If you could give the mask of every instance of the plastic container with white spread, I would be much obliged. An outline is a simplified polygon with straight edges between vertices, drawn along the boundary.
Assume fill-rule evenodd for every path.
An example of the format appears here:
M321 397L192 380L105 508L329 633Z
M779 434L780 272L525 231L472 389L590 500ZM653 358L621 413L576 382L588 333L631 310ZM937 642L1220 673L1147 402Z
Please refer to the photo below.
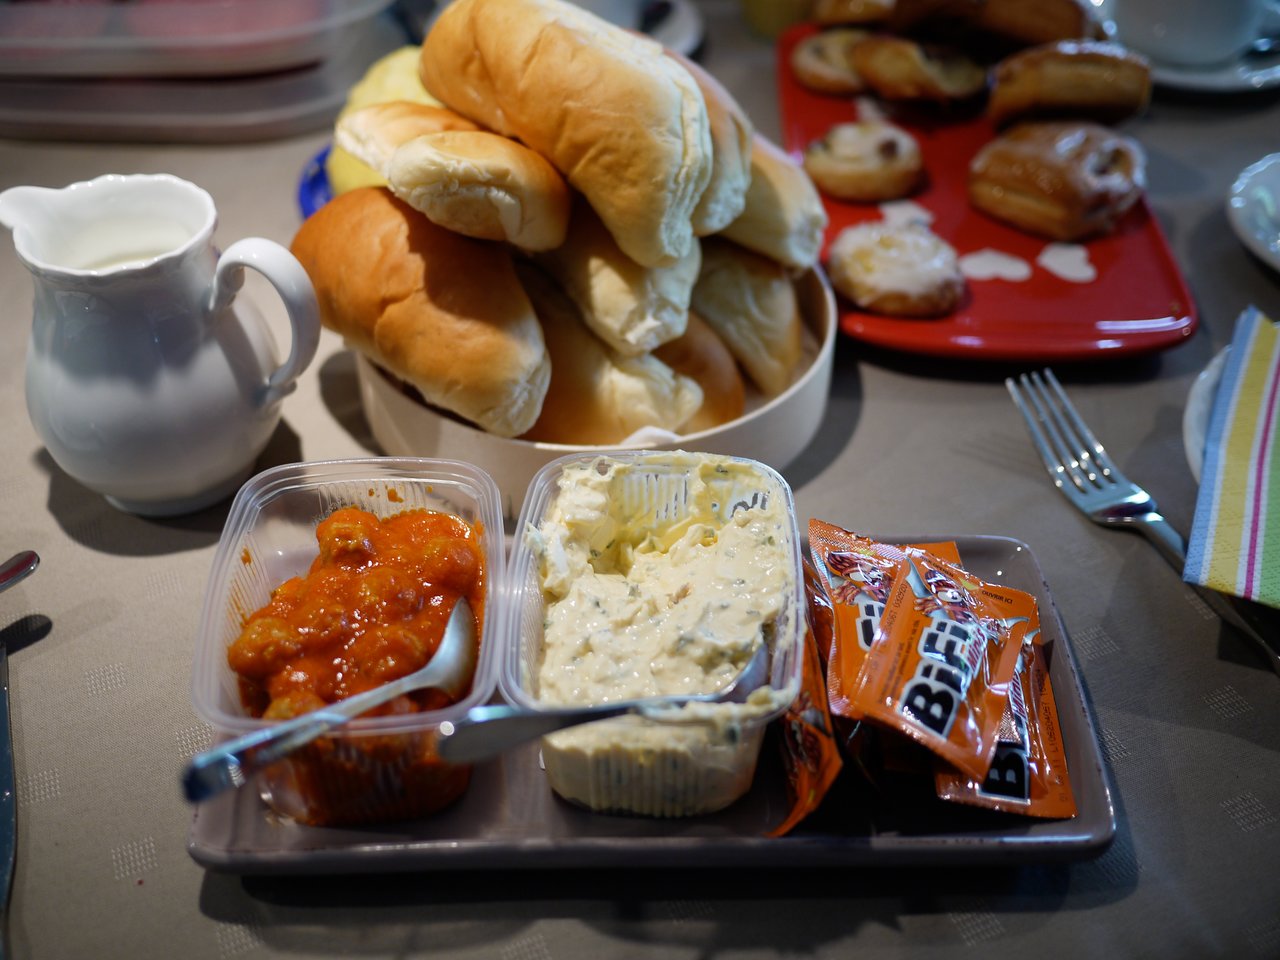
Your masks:
M542 755L550 787L563 798L596 811L672 817L709 813L730 805L750 788L765 728L792 702L800 685L805 624L801 550L791 489L773 468L746 458L682 452L639 451L607 455L576 454L553 461L536 474L523 505L510 564L510 595L503 632L509 639L498 682L507 700L532 710L675 693L710 693L732 680L761 642L769 646L769 680L744 703L689 705L668 721L629 716L564 730L542 739Z

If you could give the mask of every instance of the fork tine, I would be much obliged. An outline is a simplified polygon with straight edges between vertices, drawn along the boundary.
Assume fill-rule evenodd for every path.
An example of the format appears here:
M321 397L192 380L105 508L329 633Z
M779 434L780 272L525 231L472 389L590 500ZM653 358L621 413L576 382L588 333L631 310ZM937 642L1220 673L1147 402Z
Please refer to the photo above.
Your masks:
M1034 408L1038 420L1057 458L1062 465L1060 473L1064 479L1070 481L1074 490L1086 495L1096 490L1092 479L1077 456L1078 444L1056 409L1039 374L1034 372L1029 375L1023 374L1021 380ZM1064 488L1064 492L1074 492Z
M1031 403L1034 398L1030 396L1032 389L1025 374L1020 377L1021 385L1012 378L1006 378L1005 384L1028 429L1035 447L1055 484L1061 488L1068 479L1067 468L1061 456L1054 451L1048 438L1041 427L1042 417L1032 408Z
M1096 489L1096 477L1091 467L1085 443L1061 413L1056 397L1052 396L1040 372L1032 372L1028 378L1032 388L1032 396L1060 455L1068 466L1068 472L1078 487L1086 493Z
M1110 479L1113 474L1117 474L1118 470L1103 446L1080 416L1051 370L1046 368L1043 373L1059 399L1060 405L1070 419L1078 435L1083 438L1083 444L1088 449L1090 458L1101 470L1104 477Z

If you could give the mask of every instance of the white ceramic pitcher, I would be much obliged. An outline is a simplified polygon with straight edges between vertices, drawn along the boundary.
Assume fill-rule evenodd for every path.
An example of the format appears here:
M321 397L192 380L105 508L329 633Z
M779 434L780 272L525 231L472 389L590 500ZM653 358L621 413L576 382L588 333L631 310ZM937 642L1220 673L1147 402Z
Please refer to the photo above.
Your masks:
M54 461L69 475L125 511L146 515L173 515L197 510L232 494L248 475L279 422L282 400L317 353L320 328L314 291L303 268L283 246L261 238L240 239L220 255L212 243L217 211L208 193L190 182L162 175L107 175L59 189L22 186L0 192L0 223L12 230L15 250L35 280L34 317L26 361L26 401L31 421ZM292 326L289 358L279 364L267 323L244 297L236 298L247 266L264 274L282 298Z

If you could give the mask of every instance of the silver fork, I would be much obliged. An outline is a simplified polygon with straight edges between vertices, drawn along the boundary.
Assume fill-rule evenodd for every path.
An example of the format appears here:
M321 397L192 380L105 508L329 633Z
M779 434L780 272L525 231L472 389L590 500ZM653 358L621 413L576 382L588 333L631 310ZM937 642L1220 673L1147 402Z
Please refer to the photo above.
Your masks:
M1124 476L1078 413L1050 369L1034 372L1004 382L1024 419L1034 445L1055 485L1071 503L1095 523L1133 530L1146 536L1181 576L1186 563L1186 541L1159 511L1151 494ZM1216 613L1251 639L1265 655L1275 672L1280 676L1280 653L1263 637L1276 635L1277 628L1260 606L1249 601L1232 599L1214 590L1190 584Z

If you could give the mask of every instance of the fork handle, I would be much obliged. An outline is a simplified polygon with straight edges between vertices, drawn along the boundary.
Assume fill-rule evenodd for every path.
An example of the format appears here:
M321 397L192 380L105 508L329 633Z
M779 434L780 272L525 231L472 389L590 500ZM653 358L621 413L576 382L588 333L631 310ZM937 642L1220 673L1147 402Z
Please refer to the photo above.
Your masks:
M1187 548L1186 540L1182 536L1161 514L1153 512L1133 518L1133 525L1153 543L1169 563L1181 573L1186 562Z
M1264 655L1275 672L1280 676L1280 651L1266 638L1280 636L1280 627L1274 614L1269 614L1263 606L1245 599L1230 597L1218 591L1187 581L1218 616L1254 643ZM1174 527L1160 514L1152 513L1137 519L1133 526L1147 536L1180 575L1184 572L1186 561L1186 542Z

